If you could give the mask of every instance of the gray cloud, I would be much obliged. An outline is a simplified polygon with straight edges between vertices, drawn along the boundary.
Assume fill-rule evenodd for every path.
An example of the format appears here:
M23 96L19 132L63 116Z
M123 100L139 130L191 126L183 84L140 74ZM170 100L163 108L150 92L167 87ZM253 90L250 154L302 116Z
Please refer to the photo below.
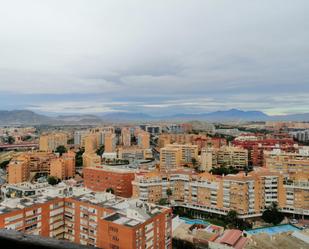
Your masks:
M154 113L200 112L231 108L258 109L271 113L300 112L306 111L308 104L307 100L298 97L309 93L309 45L309 2L305 0L286 1L278 0L234 0L148 1L66 0L41 1L37 0L22 1L12 0L3 3L0 12L0 95L15 95L10 101L15 102L15 107L26 107L45 112L82 112L139 111ZM0 103L10 108L14 107L14 103L10 103L4 98ZM48 100L37 96L46 94L52 95ZM21 98L24 94L31 97Z

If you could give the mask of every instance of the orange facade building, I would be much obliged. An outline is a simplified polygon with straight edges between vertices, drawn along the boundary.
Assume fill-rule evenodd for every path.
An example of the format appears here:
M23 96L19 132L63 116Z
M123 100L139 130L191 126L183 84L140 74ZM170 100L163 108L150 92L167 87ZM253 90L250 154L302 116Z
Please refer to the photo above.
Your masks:
M172 217L170 208L161 207L151 204L143 203L137 200L129 200L122 198L115 198L113 195L105 193L93 193L83 189L73 190L66 189L62 190L53 190L59 192L58 197L42 194L36 196L24 198L7 199L0 203L0 228L5 229L13 229L28 234L37 235L71 241L78 244L93 246L99 248L119 248L134 249L147 248L172 249L171 237L172 225L171 219ZM67 196L68 191L72 194Z
M46 152L26 152L11 160L7 167L7 180L9 184L19 183L21 182L28 181L37 174L53 175L63 179L67 178L74 177L75 173L75 152L70 151L64 154L59 159L55 154Z
M163 198L170 198L177 202L178 206L194 209L207 212L225 215L231 210L235 210L243 218L248 218L261 216L264 210L274 202L277 202L279 206L284 212L288 213L304 215L309 215L309 190L308 175L302 174L286 182L282 174L271 172L265 169L248 173L241 173L234 175L220 176L216 176L209 173L195 174L191 172L178 171L170 172L168 174L156 172L136 174L135 180L133 182L133 197L149 202L157 203ZM172 190L172 195L168 197L166 191L168 189Z
M127 169L115 169L111 167L105 167L99 166L97 167L91 167L85 168L83 172L84 174L84 186L94 191L105 191L110 188L114 190L115 195L128 198L132 196L132 182L134 179L135 175L134 171Z
M71 241L78 244L85 245L94 246L98 248L108 248L119 249L123 248L130 249L150 248L167 249L172 249L171 236L172 230L171 213L170 209L157 206L151 204L143 203L137 200L128 200L119 198L115 199L105 193L101 194L85 193L64 197L59 194L59 197L41 196L37 196L33 198L15 199L6 200L0 203L0 228L17 230L27 234L37 235Z
M66 133L52 133L48 134L43 134L40 136L39 147L40 151L48 152L52 152L56 150L58 146L67 146L68 136Z
M150 134L147 132L143 131L139 131L137 137L138 146L143 149L149 149L150 147Z
M13 184L22 182L27 181L30 175L29 162L29 157L25 156L26 155L21 155L14 159L10 162L7 168L7 179L8 183Z

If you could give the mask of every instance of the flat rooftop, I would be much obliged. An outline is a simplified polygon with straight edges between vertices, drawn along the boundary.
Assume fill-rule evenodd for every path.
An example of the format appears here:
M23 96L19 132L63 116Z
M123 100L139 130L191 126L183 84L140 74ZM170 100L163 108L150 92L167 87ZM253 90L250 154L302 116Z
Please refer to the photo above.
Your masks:
M7 198L0 203L0 214L11 212L11 211L26 208L36 204L43 203L60 197L61 198L68 197L80 201L84 203L88 203L106 208L113 211L111 215L102 218L115 223L130 226L135 226L168 209L168 208L148 203L143 202L137 199L128 199L116 196L110 193L104 192L95 192L83 187L74 187L63 184L59 184L55 186L50 186L39 193L39 194L22 198Z

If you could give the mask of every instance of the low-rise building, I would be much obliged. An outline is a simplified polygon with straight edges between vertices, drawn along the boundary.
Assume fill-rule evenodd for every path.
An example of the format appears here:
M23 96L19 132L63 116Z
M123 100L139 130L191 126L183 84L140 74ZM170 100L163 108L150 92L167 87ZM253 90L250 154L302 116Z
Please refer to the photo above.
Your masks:
M92 167L85 168L83 172L84 176L84 186L94 191L105 191L108 189L112 189L115 195L123 197L127 197L127 198L132 196L132 182L134 179L135 171L131 169L120 167L98 166Z
M121 159L130 161L139 160L144 160L151 159L153 158L153 154L151 149L143 149L136 146L131 146L129 147L118 147L117 151L118 153L118 158Z

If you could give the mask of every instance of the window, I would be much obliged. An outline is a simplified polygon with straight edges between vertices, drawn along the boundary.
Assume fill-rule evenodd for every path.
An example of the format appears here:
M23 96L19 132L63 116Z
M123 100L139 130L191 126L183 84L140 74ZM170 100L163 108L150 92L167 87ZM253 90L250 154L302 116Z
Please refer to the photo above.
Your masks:
M112 236L112 240L117 241L119 241L119 238L116 236Z
M110 232L114 232L117 233L118 232L118 228L113 227L109 226L109 230Z

